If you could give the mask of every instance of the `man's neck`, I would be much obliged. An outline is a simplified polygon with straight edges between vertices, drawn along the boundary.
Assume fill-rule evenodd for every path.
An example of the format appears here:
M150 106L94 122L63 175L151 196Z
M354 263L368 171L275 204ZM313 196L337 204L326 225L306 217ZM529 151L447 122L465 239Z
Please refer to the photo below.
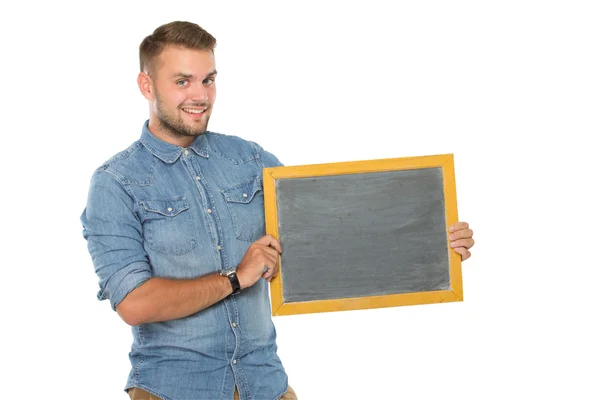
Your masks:
M169 130L164 128L157 119L150 118L148 125L148 128L151 133L159 139L165 142L181 147L186 148L190 146L196 137L179 135L174 133Z

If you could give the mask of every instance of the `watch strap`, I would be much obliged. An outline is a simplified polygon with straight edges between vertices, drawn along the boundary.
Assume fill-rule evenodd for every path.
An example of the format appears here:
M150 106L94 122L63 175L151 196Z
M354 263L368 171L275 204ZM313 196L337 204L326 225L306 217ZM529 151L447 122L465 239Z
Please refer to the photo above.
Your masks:
M229 280L232 287L232 295L238 294L241 290L241 287L235 270L231 270L233 271L229 271L224 274Z

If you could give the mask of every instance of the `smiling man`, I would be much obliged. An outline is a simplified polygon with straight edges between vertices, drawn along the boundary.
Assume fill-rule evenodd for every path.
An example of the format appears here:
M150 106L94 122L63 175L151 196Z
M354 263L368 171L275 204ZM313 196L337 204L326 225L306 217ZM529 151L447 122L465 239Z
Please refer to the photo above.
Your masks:
M140 52L141 71L138 77L138 84L142 93L150 103L150 115L149 128L157 137L168 142L187 147L193 142L194 138L206 132L208 123L216 95L215 79L217 74L213 49L202 49L204 43L197 49L191 49L183 46L167 45L148 38L142 45Z
M187 22L172 22L158 28L141 43L138 83L141 93L149 102L150 119L143 125L140 139L99 167L92 177L87 205L81 217L83 230L99 281L99 300L108 299L121 318L132 327L133 343L129 354L132 368L125 389L133 400L150 399L297 399L277 353L276 334L271 317L267 283L276 275L281 246L278 241L265 233L262 168L282 165L278 159L253 142L208 131L207 127L216 95L215 39L198 25ZM464 222L453 225L453 248L466 259L473 244L472 232Z
M81 217L88 245L100 283L99 299L107 299L125 322L131 325L134 339L130 355L132 368L126 387L131 399L296 399L294 391L288 387L287 376L277 353L276 334L271 318L267 284L276 273L280 244L273 238L265 235L261 169L282 164L256 144L234 137L208 132L207 127L216 94L215 39L198 25L186 22L174 22L158 28L141 43L138 83L141 93L149 102L150 119L143 126L141 139L102 165L93 175L87 205Z

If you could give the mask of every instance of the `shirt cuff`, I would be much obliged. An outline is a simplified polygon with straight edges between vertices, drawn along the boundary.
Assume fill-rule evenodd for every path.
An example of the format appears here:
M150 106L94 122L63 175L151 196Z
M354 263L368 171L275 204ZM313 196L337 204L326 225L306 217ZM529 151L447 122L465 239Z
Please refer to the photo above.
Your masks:
M106 288L97 295L100 300L109 299L113 310L116 310L116 306L125 298L127 294L139 286L152 277L149 266L146 262L135 262L121 269L112 276L107 283Z

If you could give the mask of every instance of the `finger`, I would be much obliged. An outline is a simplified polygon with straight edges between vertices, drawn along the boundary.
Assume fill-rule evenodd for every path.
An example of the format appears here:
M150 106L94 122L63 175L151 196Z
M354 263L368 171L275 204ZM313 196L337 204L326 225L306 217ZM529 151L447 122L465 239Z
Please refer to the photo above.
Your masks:
M265 251L265 254L267 254L271 257L275 259L277 259L278 258L280 254L279 251L274 248L270 247L265 247L261 248Z
M463 248L469 249L474 245L475 241L472 239L461 239L450 242L450 246L454 248L465 247Z
M460 248L456 248L453 250L461 256L461 260L464 261L468 259L471 255L471 254L467 249L463 247L458 247Z
M268 282L270 282L270 280L271 280L273 276L270 272L267 272L263 274L262 277L264 279Z
M470 258L471 256L471 252L467 250L466 253L466 255L461 255L461 257L462 261L464 261Z
M263 254L263 259L262 259L267 266L271 266L277 263L278 259L279 259L279 255L276 250L272 249L269 249L273 252L269 252L265 251Z
M275 257L267 256L266 255L262 261L263 269L262 273L265 274L265 273L269 273L275 269L278 259Z
M469 227L468 223L464 222L457 222L449 227L449 231L451 232L455 232L455 231L464 229L468 229Z
M263 275L273 275L277 273L278 267L278 260L276 260L272 262L267 262L264 264Z
M278 240L273 237L273 236L269 235L265 235L257 240L255 243L261 244L275 249L280 253L282 252L282 248Z
M455 231L448 236L450 240L454 240L464 238L472 238L473 234L473 230L469 229L464 229L456 231Z
M265 271L263 272L262 277L268 281L269 281L274 277L276 276L279 268L278 267L278 263L274 263L273 265L267 267Z

